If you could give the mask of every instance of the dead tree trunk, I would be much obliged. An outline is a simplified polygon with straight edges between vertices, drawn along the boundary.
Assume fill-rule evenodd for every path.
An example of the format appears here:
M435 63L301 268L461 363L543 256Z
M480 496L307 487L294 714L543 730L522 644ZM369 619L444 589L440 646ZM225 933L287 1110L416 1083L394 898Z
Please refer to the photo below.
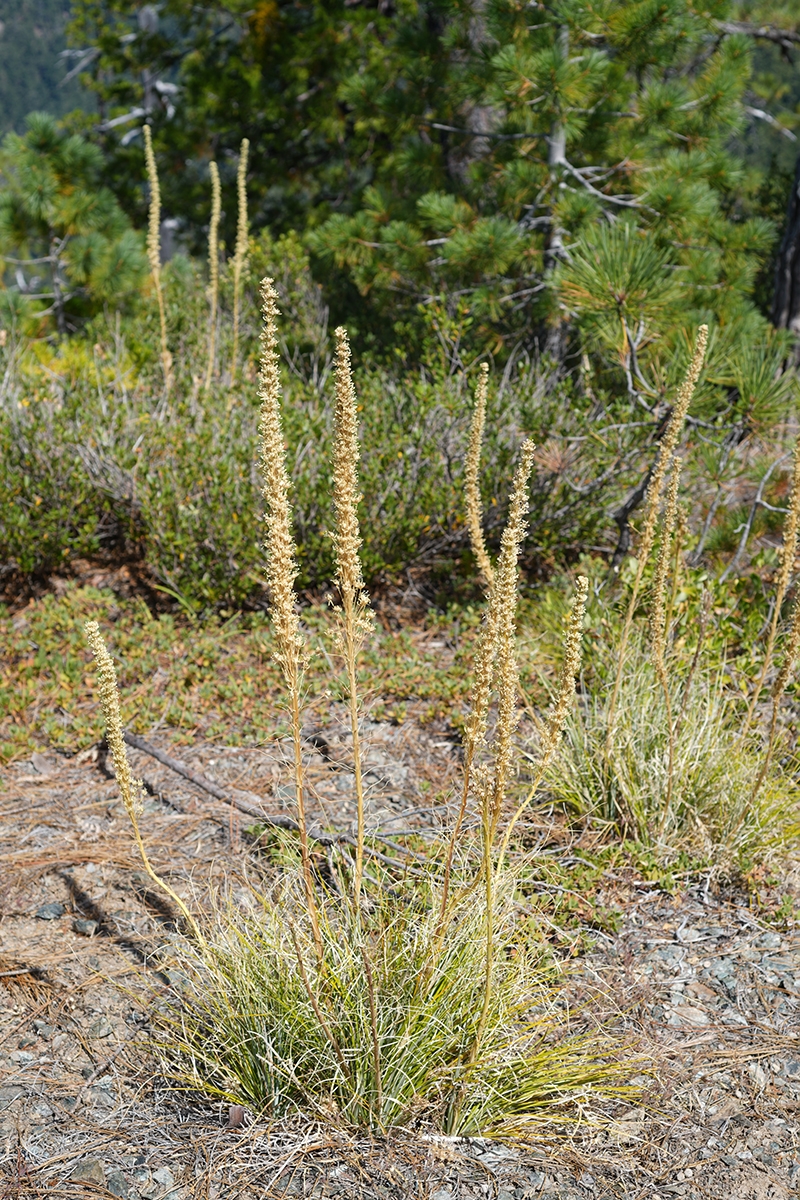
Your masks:
M773 325L793 331L797 339L795 358L800 357L800 157L798 159L788 205L785 229L778 253L771 318Z

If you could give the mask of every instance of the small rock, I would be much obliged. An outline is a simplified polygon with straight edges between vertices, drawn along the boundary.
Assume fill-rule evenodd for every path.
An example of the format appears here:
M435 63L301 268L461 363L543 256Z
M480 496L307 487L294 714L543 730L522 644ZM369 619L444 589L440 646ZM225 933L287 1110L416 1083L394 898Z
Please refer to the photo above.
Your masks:
M777 932L769 931L760 937L757 942L758 946L768 949L776 949L780 947L781 943L781 936Z
M75 932L84 936L93 936L96 932L98 928L98 922L94 920L82 918L75 918L72 923L72 927Z
M642 1107L627 1113L621 1118L610 1123L608 1132L611 1138L620 1144L628 1144L637 1140L642 1132L646 1116L646 1112Z
M45 1039L51 1037L55 1031L55 1027L39 1019L33 1021L33 1026L39 1036Z
M108 1175L105 1182L106 1189L110 1192L112 1196L119 1197L123 1200L127 1200L130 1194L127 1180L125 1176L121 1171L114 1169Z
M55 773L59 768L61 764L59 758L52 758L39 752L34 752L31 756L31 763L34 770L39 774L46 776Z
M35 1055L26 1050L18 1050L11 1053L10 1057L11 1061L21 1066L27 1066L34 1062L37 1059Z
M766 1088L768 1081L768 1077L766 1072L759 1062L755 1061L751 1061L747 1066L748 1073L749 1073L753 1082L760 1092Z
M96 1159L85 1159L76 1166L70 1177L71 1181L91 1183L101 1186L105 1185L105 1174L102 1163Z
M43 920L53 920L62 916L65 910L63 905L54 902L48 903L40 907L36 912L36 917Z
M94 1039L100 1039L110 1036L113 1032L113 1028L105 1015L101 1015L92 1022L87 1031L87 1037Z
M0 1110L10 1107L15 1101L25 1096L24 1089L17 1085L7 1085L0 1087Z
M698 1027L708 1025L710 1021L710 1017L704 1010L690 1005L682 1004L673 1007L672 1011L667 1018L667 1024L679 1027L686 1025Z

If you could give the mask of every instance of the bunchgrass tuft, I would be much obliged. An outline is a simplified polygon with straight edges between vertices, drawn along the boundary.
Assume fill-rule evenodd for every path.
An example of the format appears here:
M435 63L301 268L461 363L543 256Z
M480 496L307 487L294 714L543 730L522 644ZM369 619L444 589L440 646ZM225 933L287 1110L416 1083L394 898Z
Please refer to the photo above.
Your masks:
M494 984L484 1014L486 913L482 897L460 876L462 898L452 906L445 938L439 930L440 884L433 869L412 888L373 890L368 911L328 899L319 918L323 953L318 959L309 923L304 918L304 895L300 874L286 873L270 892L251 894L251 911L242 912L242 901L217 903L214 923L204 925L204 944L182 938L171 947L170 964L178 986L156 1019L169 1070L178 1085L275 1117L303 1112L382 1130L414 1121L458 1135L524 1136L548 1121L587 1119L602 1098L629 1096L617 1043L597 1029L573 1032L554 973L540 953L537 930L526 929L513 901L520 870L514 866L496 875L493 899ZM369 969L365 969L364 948L369 946Z
M533 444L522 448L480 640L473 707L465 733L465 769L457 820L451 834L406 868L381 857L370 862L361 775L357 656L370 627L359 554L357 409L346 332L337 330L334 472L336 579L341 599L334 641L344 663L350 711L358 818L355 862L344 844L331 854L324 881L317 869L313 835L306 818L300 704L308 648L293 589L297 571L282 421L275 288L267 278L262 283L260 462L265 513L267 568L276 659L284 678L294 754L297 843L285 843L282 867L263 877L259 888L223 891L196 915L149 869L186 918L187 932L175 936L169 950L173 991L152 1007L164 1053L176 1083L274 1117L301 1111L379 1130L420 1120L451 1134L524 1135L547 1120L587 1119L595 1098L630 1095L616 1043L593 1028L577 1034L539 932L520 912L517 897L525 868L524 855L509 855L511 832L532 796L508 813L505 805L517 720L516 622L519 550L525 532ZM580 635L588 584L581 577L567 631L565 661L555 701L547 720L538 778L542 777L558 745L580 665ZM122 798L131 790L110 660L94 626L87 630L99 663L101 692ZM148 865L137 809L126 800L140 852ZM486 739L491 696L497 703L496 729L489 748Z
M694 664L689 654L667 660L674 706L668 711L664 691L643 630L631 638L626 670L619 689L615 736L610 756L604 752L609 698L600 678L567 717L564 746L557 762L551 765L544 780L548 796L571 811L606 822L623 836L651 850L660 863L674 862L679 855L726 875L767 859L794 843L800 833L800 791L787 762L765 768L764 740L759 732L741 740L742 697L731 690L724 669Z

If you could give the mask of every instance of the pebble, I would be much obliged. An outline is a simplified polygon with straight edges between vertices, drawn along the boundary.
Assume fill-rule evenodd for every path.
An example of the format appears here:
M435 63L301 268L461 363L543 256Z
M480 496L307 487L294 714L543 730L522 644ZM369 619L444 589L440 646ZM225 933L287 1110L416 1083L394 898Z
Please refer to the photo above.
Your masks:
M90 937L94 935L98 928L98 922L94 920L81 918L75 918L72 923L72 927L75 932L81 935Z
M113 1032L113 1028L105 1015L100 1015L92 1022L87 1031L86 1036L92 1039L101 1039L110 1036Z
M125 1176L121 1171L114 1169L108 1175L105 1182L106 1190L113 1196L122 1198L122 1200L128 1200L130 1193L128 1182Z
M56 903L47 903L36 910L36 917L43 920L54 920L62 916L65 910L63 905Z
M103 1166L100 1160L94 1159L85 1159L76 1166L70 1176L71 1181L95 1184L101 1186L105 1186L105 1174Z

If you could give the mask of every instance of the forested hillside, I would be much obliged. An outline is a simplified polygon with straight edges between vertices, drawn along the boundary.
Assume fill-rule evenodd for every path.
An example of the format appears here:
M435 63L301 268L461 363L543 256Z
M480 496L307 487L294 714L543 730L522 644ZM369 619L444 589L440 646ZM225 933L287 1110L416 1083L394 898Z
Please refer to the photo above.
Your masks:
M32 111L45 110L59 117L77 107L93 107L93 97L81 87L76 77L64 82L76 60L64 55L68 48L67 31L70 18L70 0L0 0L0 132L23 129L25 117Z

